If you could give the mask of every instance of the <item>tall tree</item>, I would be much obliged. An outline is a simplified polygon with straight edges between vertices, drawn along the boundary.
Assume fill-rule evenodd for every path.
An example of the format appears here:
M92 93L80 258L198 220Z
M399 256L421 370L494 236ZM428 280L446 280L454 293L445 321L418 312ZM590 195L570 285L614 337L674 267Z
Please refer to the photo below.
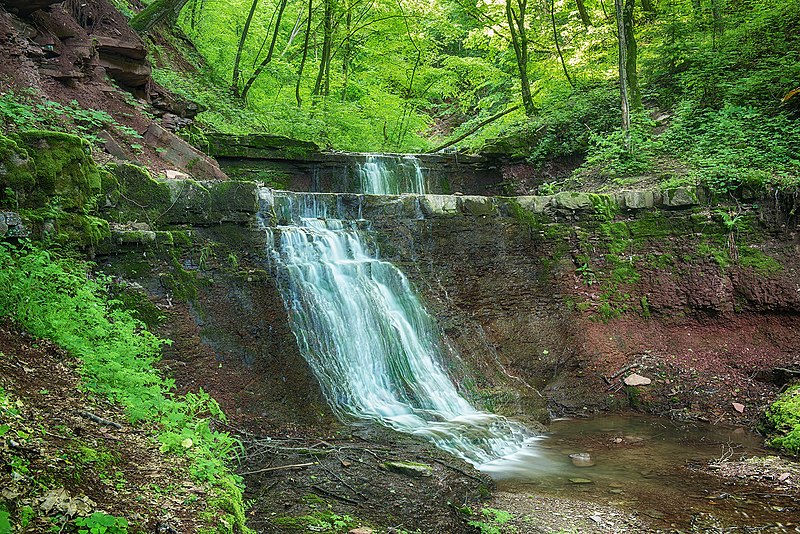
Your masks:
M275 24L267 54L264 59L258 66L245 84L241 95L245 100L253 84L269 64L272 61L278 36L280 31L280 26L285 9L287 4L287 0L280 0L277 9L277 15L275 20Z
M591 23L589 16L588 11L585 5L584 0L576 0L576 2L581 20L585 27L590 27Z
M332 53L334 25L333 17L335 5L333 0L323 0L324 7L323 24L323 45L320 57L320 64L313 92L313 96L328 96L330 89L330 64Z
M631 108L635 110L641 109L642 105L642 99L638 81L637 58L638 55L637 44L634 32L634 10L635 0L624 0L622 19L623 23L623 29L625 36L624 40L626 48L626 75Z
M565 76L571 87L575 88L575 85L572 80L567 69L566 63L563 56L559 42L559 40L554 11L554 6L555 0L550 0L550 16L552 24L553 34L555 44Z
M512 45L514 49L518 68L521 87L522 100L526 115L531 116L535 113L535 108L533 103L527 69L529 56L527 31L525 20L527 4L527 0L505 0L505 5L506 17L510 28Z
M313 0L308 0L308 11L306 25L301 62L298 71L295 89L295 95L298 108L302 107L302 100L300 90L304 68L307 59L311 29L313 10Z
M630 150L630 107L628 91L627 58L627 52L626 33L623 18L623 0L615 0L615 10L617 25L619 56L618 64L619 70L619 78L621 102L622 122L622 128L624 133L626 150Z
M240 37L233 68L232 81L232 88L235 94L239 95L239 81L240 71L239 67L244 47L251 23L257 7L258 0L253 0Z

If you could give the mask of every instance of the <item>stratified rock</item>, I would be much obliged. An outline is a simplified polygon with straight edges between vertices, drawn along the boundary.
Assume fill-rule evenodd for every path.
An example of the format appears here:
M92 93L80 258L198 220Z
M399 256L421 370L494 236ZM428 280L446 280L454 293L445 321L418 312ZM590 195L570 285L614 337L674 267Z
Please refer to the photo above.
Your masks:
M651 379L635 373L633 373L625 378L624 381L625 385L630 386L636 386L647 385L651 383Z
M209 179L224 180L228 178L214 161L177 136L154 123L144 132L144 141L151 145L164 148L160 155L163 160L190 172L193 177L200 179Z
M416 477L431 476L432 472L431 466L425 464L402 461L386 461L383 465L387 470L412 477Z
M62 0L0 0L0 4L4 5L10 12L19 14L23 16L27 16L37 10L46 8L61 1Z

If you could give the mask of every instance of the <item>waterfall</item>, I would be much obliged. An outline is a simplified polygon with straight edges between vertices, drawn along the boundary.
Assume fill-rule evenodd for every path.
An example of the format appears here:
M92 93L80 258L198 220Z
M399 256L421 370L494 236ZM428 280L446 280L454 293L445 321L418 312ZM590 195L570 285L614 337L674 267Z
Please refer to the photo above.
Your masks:
M323 218L331 214L316 202L304 202L298 209L292 225L280 225L270 229L270 256L278 275L280 289L299 348L315 374L329 403L337 416L345 420L372 420L400 431L423 436L442 449L480 466L520 451L530 435L523 427L502 417L478 411L460 395L443 366L440 336L435 322L423 307L403 273L389 262L381 260L369 243L364 221Z
M357 172L361 188L361 192L369 194L401 194L405 193L426 194L425 177L418 158L411 155L384 155L370 154L365 157L364 163L357 163Z

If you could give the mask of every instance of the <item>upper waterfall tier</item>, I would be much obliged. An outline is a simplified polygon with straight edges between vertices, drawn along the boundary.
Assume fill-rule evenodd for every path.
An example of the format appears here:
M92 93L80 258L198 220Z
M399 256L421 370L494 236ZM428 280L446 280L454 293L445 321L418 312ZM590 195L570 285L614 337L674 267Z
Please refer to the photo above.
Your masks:
M360 186L360 192L370 194L393 195L408 193L419 194L425 194L427 190L425 172L420 165L420 161L417 157L410 155L399 156L395 155L369 154L365 156L365 161L357 163Z

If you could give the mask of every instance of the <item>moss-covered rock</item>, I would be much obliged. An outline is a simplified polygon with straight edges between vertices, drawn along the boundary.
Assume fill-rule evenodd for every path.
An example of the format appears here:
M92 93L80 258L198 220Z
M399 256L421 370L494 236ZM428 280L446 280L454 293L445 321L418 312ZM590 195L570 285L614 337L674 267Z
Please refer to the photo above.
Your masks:
M172 198L169 186L165 183L154 180L146 168L133 164L123 163L108 165L109 176L103 180L103 189L109 204L106 210L110 219L117 222L125 223L135 221L145 221L152 225L170 208Z
M760 430L769 436L768 444L773 447L779 448L792 455L800 455L800 385L795 385L783 393L766 411Z
M14 139L0 134L0 187L0 202L11 207L16 207L17 199L16 191L23 190L32 190L35 186L35 179L33 165L26 149Z

